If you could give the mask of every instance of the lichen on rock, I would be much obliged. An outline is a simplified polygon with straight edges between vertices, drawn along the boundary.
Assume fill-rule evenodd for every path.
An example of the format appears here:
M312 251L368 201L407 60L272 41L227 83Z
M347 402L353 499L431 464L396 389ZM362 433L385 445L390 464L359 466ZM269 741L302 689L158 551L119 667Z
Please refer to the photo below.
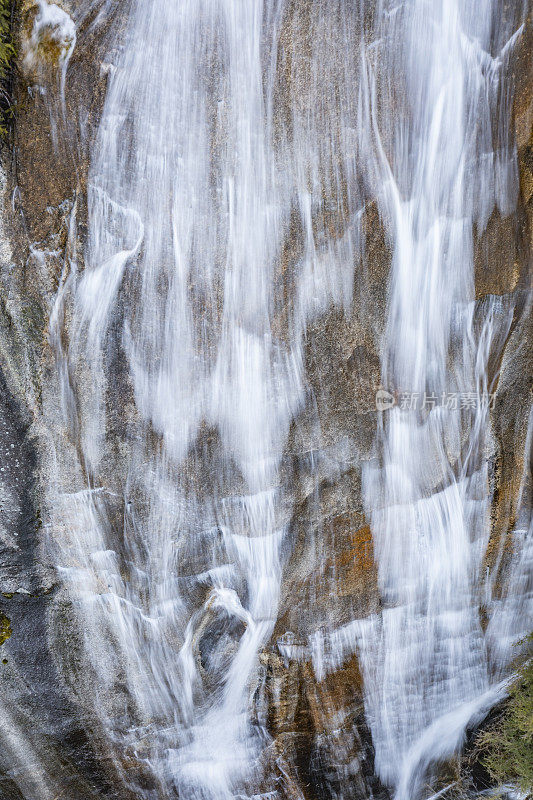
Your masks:
M2 612L0 612L0 646L11 637L12 633L11 623L9 618Z

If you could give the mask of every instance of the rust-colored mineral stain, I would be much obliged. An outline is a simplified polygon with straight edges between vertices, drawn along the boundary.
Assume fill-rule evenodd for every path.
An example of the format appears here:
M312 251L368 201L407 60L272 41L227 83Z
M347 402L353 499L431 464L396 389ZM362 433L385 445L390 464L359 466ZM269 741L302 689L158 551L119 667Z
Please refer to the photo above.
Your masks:
M345 550L339 555L338 564L344 566L353 566L354 570L365 572L373 568L374 564L372 533L369 525L366 525L356 530L349 532L350 544L349 549Z

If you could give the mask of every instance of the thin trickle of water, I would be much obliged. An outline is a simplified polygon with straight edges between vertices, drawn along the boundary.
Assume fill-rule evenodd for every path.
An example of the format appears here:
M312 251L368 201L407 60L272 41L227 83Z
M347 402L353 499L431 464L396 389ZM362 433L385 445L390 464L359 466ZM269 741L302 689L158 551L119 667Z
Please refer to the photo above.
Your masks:
M61 122L66 123L65 85L68 66L76 45L76 26L74 20L60 5L43 0L38 0L36 7L30 34L22 43L22 70L26 76L36 82L30 90L46 94L41 75L42 70L53 68L57 70L57 83L58 103ZM51 132L54 148L58 148L58 120L54 103L49 103Z
M365 280L362 222L367 204L375 200L393 253L381 361L382 386L403 401L378 416L373 459L363 465L363 500L372 531L381 605L379 613L310 634L308 643L278 646L286 661L312 659L318 681L357 651L364 678L365 710L375 750L375 771L397 800L418 799L435 763L447 758L505 691L504 649L521 630L532 600L526 572L531 556L522 516L516 530L515 588L495 604L482 566L490 529L486 449L492 445L487 399L497 383L488 361L502 349L514 318L512 302L491 296L480 308L474 298L473 231L482 232L494 208L507 215L517 204L517 168L509 127L508 59L520 32L520 14L504 22L498 0L378 2L310 4L300 31L289 0L134 0L128 8L115 52L88 178L88 239L82 271L74 247L77 206L71 211L70 251L50 319L66 433L74 447L73 463L58 462L50 481L54 559L79 621L80 652L100 730L125 785L143 798L179 797L207 800L279 795L266 754L271 741L259 700L266 680L259 656L272 645L291 534L295 491L283 462L291 427L311 395L305 352L307 326L335 305L349 317L354 295ZM485 633L478 614L483 585L492 618ZM458 410L442 398L468 395L469 406ZM304 55L301 74L290 56L297 43Z

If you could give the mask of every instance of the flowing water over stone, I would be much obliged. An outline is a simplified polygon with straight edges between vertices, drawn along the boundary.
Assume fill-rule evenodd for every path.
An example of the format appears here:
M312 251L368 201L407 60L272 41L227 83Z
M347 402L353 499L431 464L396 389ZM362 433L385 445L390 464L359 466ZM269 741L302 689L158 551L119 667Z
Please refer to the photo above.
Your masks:
M88 720L90 746L113 768L118 797L226 800L233 798L428 798L438 769L460 749L469 730L504 696L515 640L528 633L533 607L531 531L527 458L532 426L519 445L518 501L510 527L493 546L491 507L496 434L491 413L505 348L530 298L526 291L475 294L476 247L494 217L513 218L519 201L519 178L512 120L512 59L526 27L526 3L497 0L164 0L129 0L120 7L85 0L72 10L40 0L23 58L34 70L46 26L59 47L56 105L50 110L55 146L69 140L68 71L84 30L106 31L105 100L90 152L88 176L64 211L65 254L48 311L48 337L54 357L43 408L60 408L60 419L46 434L50 456L44 480L45 552L54 567L66 618L53 623L59 673ZM307 781L295 778L271 719L287 704L274 672L310 668L317 688L356 659L363 707L357 722L338 721L317 743ZM317 368L310 344L328 313L348 328L357 316L347 351L357 372L373 339L377 380L362 398L353 394L366 444L343 427L332 437L315 377L335 351L324 347ZM370 534L339 566L320 508L326 487L341 489L351 469L361 474L361 527ZM51 800L60 788L44 763L31 800ZM373 289L374 235L380 228L387 267ZM366 571L347 605L341 572ZM56 251L34 244L31 258L49 260ZM316 713L295 699L295 720Z

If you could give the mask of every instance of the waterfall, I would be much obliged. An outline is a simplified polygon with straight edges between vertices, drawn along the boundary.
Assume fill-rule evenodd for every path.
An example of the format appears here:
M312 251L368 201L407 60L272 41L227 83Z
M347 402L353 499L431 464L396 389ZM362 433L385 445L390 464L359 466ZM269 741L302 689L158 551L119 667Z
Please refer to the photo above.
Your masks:
M298 514L288 452L291 431L306 414L312 419L319 454L326 446L307 370L306 343L309 327L334 307L349 320L366 279L369 259L361 220L374 201L392 259L380 345L383 406L365 418L373 440L372 458L362 458L363 506L372 534L380 608L375 613L351 619L343 628L318 620L299 650L278 648L288 660L310 656L319 682L355 652L360 663L376 774L395 800L423 798L434 766L452 755L505 691L511 642L525 633L533 595L527 576L532 557L525 494L506 591L497 597L493 586L499 566L484 570L490 527L488 457L495 445L488 407L499 377L495 367L512 328L516 302L511 294L475 301L474 246L494 210L506 217L517 207L518 177L511 127L510 57L521 34L525 8L504 14L501 0L306 1L298 14L291 0L132 0L125 5L107 69L107 95L92 150L87 185L87 243L82 253L75 247L81 209L72 207L68 257L49 321L65 438L71 445L71 461L59 456L48 479L49 550L76 620L76 655L89 690L99 746L106 745L122 782L136 797L217 800L248 797L281 798L263 698L268 678L262 657L271 648ZM312 465L311 484L319 491L319 468ZM292 38L305 56L289 58ZM488 626L481 625L480 603L488 610Z
M512 47L512 38L491 43L493 13L498 13L497 4L412 2L396 9L384 26L383 40L401 43L388 57L387 69L398 78L407 99L399 108L389 99L381 107L371 70L364 86L365 121L380 206L394 247L382 361L382 384L399 399L379 424L376 461L364 466L365 501L374 535L383 610L372 645L366 655L377 769L386 782L396 787L396 800L408 800L418 794L427 764L454 752L471 716L494 703L476 595L489 531L487 463L481 458L489 434L488 405L495 377L488 375L488 355L509 333L513 309L497 298L489 299L481 321L475 320L473 273L473 226L482 232L495 204L504 214L514 207L517 194L516 166L505 137L492 150L495 134L491 125L499 99L506 48ZM387 151L381 129L394 131ZM493 57L491 46L500 47Z

